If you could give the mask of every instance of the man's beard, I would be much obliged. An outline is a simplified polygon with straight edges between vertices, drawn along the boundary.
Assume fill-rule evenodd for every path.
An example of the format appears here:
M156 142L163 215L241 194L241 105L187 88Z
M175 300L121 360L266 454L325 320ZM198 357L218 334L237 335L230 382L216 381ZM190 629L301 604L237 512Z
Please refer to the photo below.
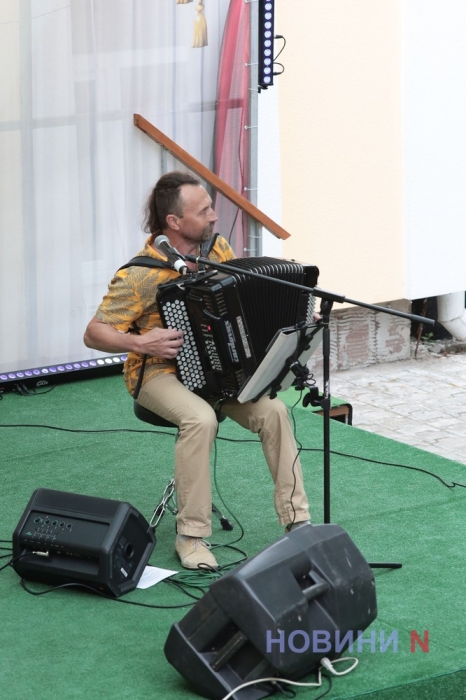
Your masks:
M211 239L213 235L214 225L210 224L203 230L201 238L202 242L203 242L207 241Z

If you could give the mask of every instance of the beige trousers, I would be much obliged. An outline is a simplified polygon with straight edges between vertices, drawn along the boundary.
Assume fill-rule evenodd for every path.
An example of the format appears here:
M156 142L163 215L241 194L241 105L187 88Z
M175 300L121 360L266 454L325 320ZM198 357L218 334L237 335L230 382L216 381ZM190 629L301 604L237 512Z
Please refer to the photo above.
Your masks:
M141 405L175 424L180 428L175 448L175 485L178 505L177 530L179 534L200 537L209 536L211 532L211 490L210 453L217 432L218 422L215 412L210 404L185 387L174 374L160 374L143 385L138 398ZM274 505L281 525L309 519L309 507L304 489L302 472L286 406L278 399L263 397L259 401L241 404L235 399L227 400L221 407L221 411L246 429L258 434L274 484Z

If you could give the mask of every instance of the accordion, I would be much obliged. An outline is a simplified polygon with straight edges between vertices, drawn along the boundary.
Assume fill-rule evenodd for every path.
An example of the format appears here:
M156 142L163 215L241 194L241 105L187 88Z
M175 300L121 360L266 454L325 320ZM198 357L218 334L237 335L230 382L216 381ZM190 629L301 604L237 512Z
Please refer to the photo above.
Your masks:
M258 257L230 260L227 265L237 267L237 272L209 272L181 278L159 286L157 294L157 303L164 327L184 331L184 342L176 359L177 376L186 387L205 398L214 397L236 397L264 358L271 342L279 329L312 323L315 301L312 291L317 282L319 271L317 267L274 258ZM275 283L274 279L309 287L309 291ZM269 280L248 275L248 271L260 274L273 279Z

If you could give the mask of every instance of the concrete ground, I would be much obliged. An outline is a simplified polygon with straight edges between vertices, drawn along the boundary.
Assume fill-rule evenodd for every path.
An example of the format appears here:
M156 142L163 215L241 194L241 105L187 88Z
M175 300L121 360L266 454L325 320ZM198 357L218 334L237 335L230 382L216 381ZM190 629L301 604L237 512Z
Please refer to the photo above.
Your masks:
M418 358L341 371L332 371L330 389L332 396L346 399L353 407L353 426L376 433L462 463L466 463L466 352L431 352L425 346L418 349Z

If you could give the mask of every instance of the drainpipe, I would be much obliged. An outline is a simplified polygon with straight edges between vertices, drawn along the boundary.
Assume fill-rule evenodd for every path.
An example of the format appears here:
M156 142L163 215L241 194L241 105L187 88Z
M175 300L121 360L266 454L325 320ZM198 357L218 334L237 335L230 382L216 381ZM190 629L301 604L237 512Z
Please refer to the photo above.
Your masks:
M464 291L437 296L438 321L456 340L466 340L466 320L465 295Z

